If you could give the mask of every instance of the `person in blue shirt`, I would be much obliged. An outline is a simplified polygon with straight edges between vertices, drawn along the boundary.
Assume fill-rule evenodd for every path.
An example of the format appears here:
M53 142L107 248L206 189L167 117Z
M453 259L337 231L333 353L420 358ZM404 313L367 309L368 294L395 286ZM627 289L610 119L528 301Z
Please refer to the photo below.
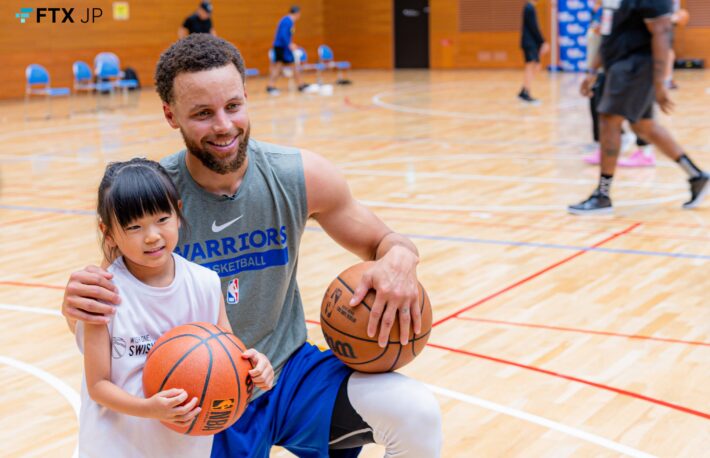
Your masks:
M301 82L298 66L294 65L295 60L293 51L297 49L297 45L293 41L293 35L295 28L295 23L300 17L300 7L296 6L292 6L289 11L289 14L283 17L278 24L273 44L273 62L270 73L269 81L266 89L269 94L278 96L279 92L275 85L276 81L283 69L284 65L291 67L293 72L294 78L298 86L298 90L302 92L309 86Z

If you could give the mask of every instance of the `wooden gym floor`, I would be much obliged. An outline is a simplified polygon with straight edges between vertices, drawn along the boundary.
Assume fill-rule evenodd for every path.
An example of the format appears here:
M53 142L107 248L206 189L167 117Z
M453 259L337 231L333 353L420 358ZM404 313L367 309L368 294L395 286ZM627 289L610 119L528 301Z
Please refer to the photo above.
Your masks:
M435 325L428 349L402 372L429 384L442 406L446 457L493 456L707 456L710 439L710 234L710 200L694 212L679 209L688 196L686 178L679 168L661 156L655 169L619 169L613 191L617 214L605 217L575 217L565 214L565 206L587 197L596 183L598 170L580 160L591 147L587 101L577 95L578 75L538 76L533 93L544 101L539 107L523 106L516 99L521 73L501 71L366 71L353 73L354 86L335 87L332 97L287 93L267 98L263 79L248 80L253 138L308 148L328 157L344 171L355 194L395 229L409 235L421 250L420 278L432 297ZM67 102L54 103L54 119L24 121L22 102L0 103L0 381L0 442L3 456L72 456L76 445L78 394L82 371L80 355L58 311L69 272L100 260L93 213L97 184L106 163L139 155L157 159L182 148L182 139L162 118L158 97L149 89L126 97L100 98L101 112L92 96L73 101L76 114L67 119ZM677 113L660 117L700 165L710 168L710 126L708 119L710 71L678 72ZM355 261L311 223L304 237L299 276L312 340L323 343L317 321L321 295L334 275ZM43 104L35 101L29 108L30 116L40 116ZM369 447L364 457L382 456L380 447ZM287 452L275 448L273 456L287 456Z

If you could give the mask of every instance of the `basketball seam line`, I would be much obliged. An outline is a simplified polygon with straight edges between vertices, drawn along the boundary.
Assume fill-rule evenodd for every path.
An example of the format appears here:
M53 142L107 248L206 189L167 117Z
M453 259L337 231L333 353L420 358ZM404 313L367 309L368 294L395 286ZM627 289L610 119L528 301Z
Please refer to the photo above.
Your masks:
M242 398L240 379L239 373L229 351L221 340L218 338L216 340L224 351L232 366L234 373L237 386L237 400L236 407L232 413L232 418L233 420L241 404L241 396ZM225 333L223 330L216 326L215 327L221 332L216 337L221 337L223 334L230 341L229 337L229 333ZM206 332L212 333L213 331L208 330L203 328ZM200 325L193 324L193 326L201 327Z

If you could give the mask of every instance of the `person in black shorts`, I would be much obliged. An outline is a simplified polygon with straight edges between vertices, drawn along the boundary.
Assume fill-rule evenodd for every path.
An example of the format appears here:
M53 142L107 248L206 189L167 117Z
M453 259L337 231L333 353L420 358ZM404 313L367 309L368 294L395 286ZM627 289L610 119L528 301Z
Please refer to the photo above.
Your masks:
M300 8L297 6L292 6L289 11L289 14L283 17L279 22L277 27L273 44L273 61L270 73L269 81L266 89L269 94L278 96L279 92L275 85L276 81L282 70L284 65L290 66L299 91L303 92L309 85L301 82L299 69L295 62L295 57L293 51L297 50L297 45L293 41L293 35L295 28L295 23L300 17Z
M217 36L211 19L212 7L211 3L208 1L202 1L195 13L188 17L187 17L178 31L178 37L182 38L190 34L197 33L208 33Z
M622 122L627 118L636 135L651 143L666 155L678 163L689 176L691 199L683 204L683 208L696 208L710 189L708 182L710 176L691 161L666 129L653 120L653 105L655 100L666 114L674 108L663 80L669 53L671 25L671 0L621 0L615 5L611 2L605 2L601 32L603 37L601 48L590 69L590 73L581 85L581 93L590 97L598 69L603 65L606 72L606 80L597 109L600 115L601 163L601 173L599 185L588 199L568 207L568 211L573 214L600 214L613 212L610 191L620 149Z
M545 41L539 29L535 7L537 0L531 0L526 3L523 12L523 16L521 40L521 46L525 61L525 65L523 85L518 97L523 101L531 103L538 102L530 94L532 82L535 74L539 69L540 61L540 55L546 54L549 50L549 46Z

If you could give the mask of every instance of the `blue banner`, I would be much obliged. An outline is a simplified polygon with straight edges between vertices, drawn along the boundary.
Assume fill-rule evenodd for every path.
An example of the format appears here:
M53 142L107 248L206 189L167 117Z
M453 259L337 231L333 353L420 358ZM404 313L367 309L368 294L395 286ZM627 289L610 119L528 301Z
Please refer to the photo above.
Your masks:
M558 0L558 20L560 60L560 66L563 71L574 72L586 71L587 67L586 56L586 45L587 43L586 34L592 19L592 9L594 5L594 0Z

